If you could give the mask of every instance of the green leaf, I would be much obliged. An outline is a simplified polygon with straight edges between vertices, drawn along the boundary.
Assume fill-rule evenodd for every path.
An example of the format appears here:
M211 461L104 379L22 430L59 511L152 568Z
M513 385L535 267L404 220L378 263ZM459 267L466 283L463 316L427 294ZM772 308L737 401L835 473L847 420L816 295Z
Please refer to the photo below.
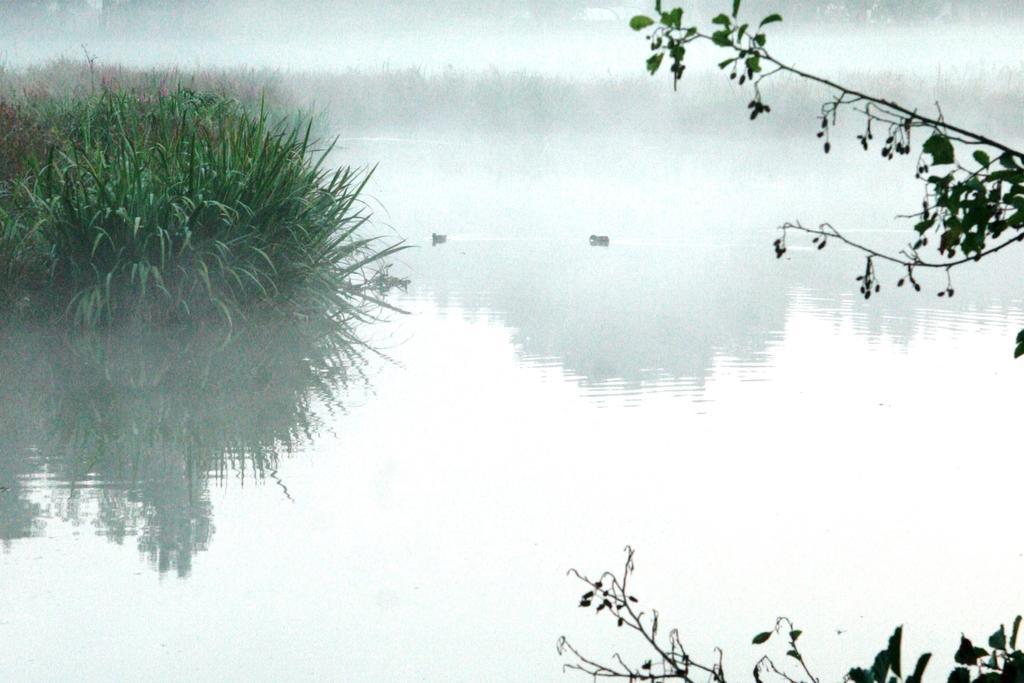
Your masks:
M662 12L660 15L660 21L665 27L672 28L680 28L683 12L682 8L678 7L669 12Z
M630 27L637 32L654 24L654 20L649 17L642 15L636 15L630 21Z
M761 27L774 23L784 21L781 15L777 13L773 13L762 20L760 24Z
M1013 154L1008 152L1003 154L999 158L1000 164L1007 169L1013 170L1020 169L1016 159Z
M1024 355L1024 343L1022 343L1017 345L1016 350L1015 348L1014 358L1017 359Z
M924 152L933 156L933 165L942 165L955 163L955 155L953 146L948 137L939 133L934 133L925 143L923 147Z
M854 683L875 683L869 671L861 668L853 668L848 673L848 678Z
M1018 615L1014 621L1010 643L1010 647L1015 650L1017 646L1018 634L1019 636L1022 620L1022 616ZM1024 350L1024 329L1018 335L1017 340L1021 347L1019 350Z
M981 150L978 150L974 152L973 156L976 161L983 166L987 166L992 162L988 154Z
M791 641L795 642L802 634L802 630L794 630L790 632L790 637Z
M901 665L902 626L896 628L889 640L887 651L887 656L891 669L896 676L902 678Z
M712 23L728 27L731 25L731 21L730 17L725 14L720 14L712 19Z
M656 53L647 59L647 69L650 73L652 75L656 74L661 65L665 53Z
M723 61L718 64L719 69L723 69L735 62L736 62L738 58L731 58Z
M799 661L802 661L802 657L798 651L794 649L787 651L787 656L791 657Z
M768 641L772 634L771 632L762 632L755 636L752 641L754 645L762 644Z
M733 18L737 18L741 3L741 0L733 0L732 15Z
M723 47L728 47L732 45L730 38L730 34L729 30L725 29L716 32L712 34L712 41L717 45Z
M1005 650L1007 645L1007 640L1005 627L1001 625L999 629L988 638L988 643L991 648L998 650Z

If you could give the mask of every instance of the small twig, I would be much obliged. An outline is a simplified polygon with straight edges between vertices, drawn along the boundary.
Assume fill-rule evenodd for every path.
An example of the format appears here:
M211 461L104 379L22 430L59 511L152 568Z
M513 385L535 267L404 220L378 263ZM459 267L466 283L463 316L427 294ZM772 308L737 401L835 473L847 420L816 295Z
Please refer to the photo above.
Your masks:
M787 222L779 228L784 231L794 230L814 235L837 239L853 248L877 258L903 266L918 268L946 269L978 261L984 257L998 252L1016 243L1024 241L1024 233L1019 234L994 247L989 248L974 255L943 263L925 261L916 256L916 251L910 252L909 257L904 251L904 256L895 256L881 252L847 238L829 223L824 223L818 228L809 228L802 225L798 222Z

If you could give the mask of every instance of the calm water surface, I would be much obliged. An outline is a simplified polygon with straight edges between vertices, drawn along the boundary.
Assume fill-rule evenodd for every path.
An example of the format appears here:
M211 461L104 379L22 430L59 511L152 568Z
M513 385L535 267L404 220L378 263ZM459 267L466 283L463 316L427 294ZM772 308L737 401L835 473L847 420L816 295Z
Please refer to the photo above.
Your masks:
M707 151L699 142L685 152L568 143L444 144L349 140L344 151L353 160L383 159L372 190L388 206L387 220L416 244L396 266L413 284L393 301L407 312L364 331L379 354L339 354L328 331L266 327L228 342L155 335L72 345L27 330L11 335L0 356L4 403L0 452L0 677L4 680L117 679L505 681L563 680L554 642L563 633L595 657L632 651L620 631L575 607L580 588L564 572L618 567L627 542L639 549L635 591L680 630L694 655L723 645L727 670L748 671L760 653L748 643L783 613L805 630L806 653L826 681L870 660L896 624L905 623L908 651L933 650L944 674L963 630L981 637L1024 608L1024 546L1010 530L1020 527L1018 404L1024 366L1010 359L1012 337L1024 324L1017 254L962 278L953 301L934 297L944 280L919 296L893 290L864 303L852 282L861 265L853 254L795 247L781 264L771 254L772 227L783 220L821 215L883 241L901 238L890 217L916 188L894 172L882 207L861 200L879 186L852 167L828 178L804 176L798 155L785 173L698 162ZM590 233L611 234L610 249L588 247ZM430 232L449 233L447 245L429 247Z

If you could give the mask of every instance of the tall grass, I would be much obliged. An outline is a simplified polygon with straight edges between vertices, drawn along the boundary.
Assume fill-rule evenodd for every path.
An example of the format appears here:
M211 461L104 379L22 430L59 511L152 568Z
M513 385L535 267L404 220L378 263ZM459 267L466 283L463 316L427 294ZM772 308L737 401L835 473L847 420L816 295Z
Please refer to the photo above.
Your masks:
M317 148L312 139L309 119L274 124L265 109L253 110L234 99L182 88L161 92L102 89L97 95L31 98L26 106L34 125L51 132L55 140L43 158L26 152L28 170L6 181L0 200L0 235L8 303L61 315L80 326L95 327L129 319L154 322L219 317L232 322L255 306L283 307L300 312L316 307L340 318L362 317L368 305L377 304L371 285L373 267L401 248L361 234L369 216L359 197L371 172L343 168L333 171L324 164L331 147Z

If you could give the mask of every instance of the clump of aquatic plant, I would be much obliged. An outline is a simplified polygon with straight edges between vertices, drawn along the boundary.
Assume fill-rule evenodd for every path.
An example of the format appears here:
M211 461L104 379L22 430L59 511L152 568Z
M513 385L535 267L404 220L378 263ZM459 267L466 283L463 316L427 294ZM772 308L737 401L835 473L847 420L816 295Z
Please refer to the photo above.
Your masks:
M86 97L48 98L30 104L39 125L56 139L45 156L8 183L0 202L0 233L7 259L3 264L7 298L34 310L64 316L79 326L93 327L126 320L154 322L218 318L234 321L258 305L302 311L312 307L336 317L358 317L378 302L369 283L374 265L400 248L360 234L369 216L359 198L370 172L343 168L333 171L324 163L332 147L316 148L308 119L275 124L265 110L254 111L233 99L181 89L152 95L106 90ZM11 296L11 281L20 272L19 291Z

